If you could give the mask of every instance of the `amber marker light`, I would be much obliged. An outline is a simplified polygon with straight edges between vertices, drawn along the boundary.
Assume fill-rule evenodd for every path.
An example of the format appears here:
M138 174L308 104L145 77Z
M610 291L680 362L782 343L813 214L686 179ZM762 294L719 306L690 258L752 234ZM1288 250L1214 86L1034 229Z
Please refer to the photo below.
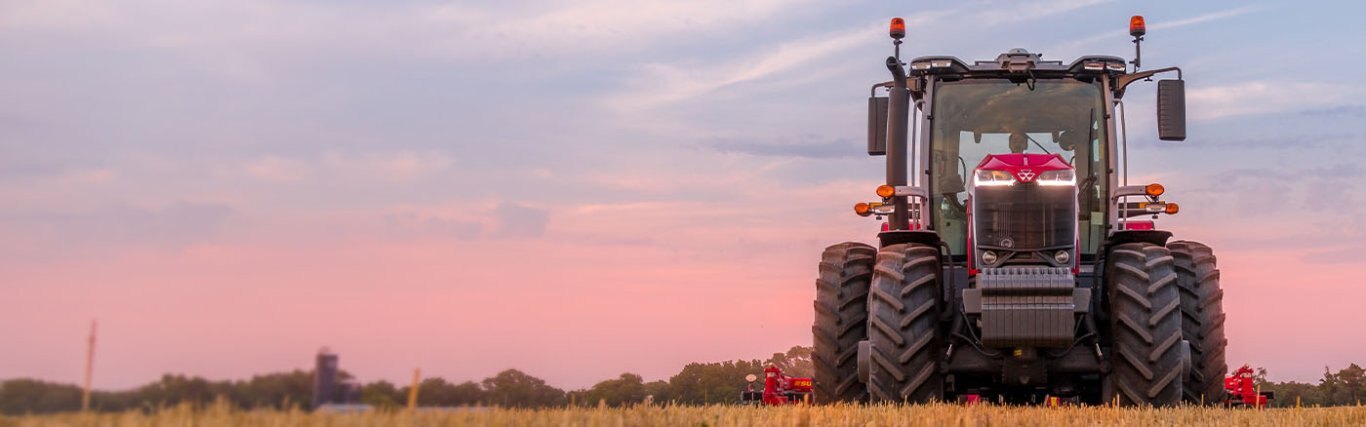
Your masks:
M860 216L869 216L871 212L871 208L869 204L864 202L860 202L854 205L854 209L856 213Z
M1145 193L1149 196L1156 197L1162 195L1165 191L1165 187L1158 183L1152 183L1145 186Z
M1178 204L1168 202L1165 207L1165 214L1176 214L1181 210Z
M897 40L904 38L906 30L904 20L898 16L891 19L890 28L890 37Z
M1131 36L1138 37L1145 35L1146 29L1144 18L1140 15L1131 16L1129 27Z
M895 195L895 187L888 185L882 185L876 188L876 194L880 197L885 198L889 198Z

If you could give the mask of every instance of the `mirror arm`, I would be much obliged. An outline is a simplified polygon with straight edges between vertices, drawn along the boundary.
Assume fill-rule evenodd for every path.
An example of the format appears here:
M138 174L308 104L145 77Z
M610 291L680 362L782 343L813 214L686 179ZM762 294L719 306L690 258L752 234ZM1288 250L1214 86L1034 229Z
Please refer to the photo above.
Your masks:
M871 86L870 91L870 97L876 96L876 92L878 88L891 88L895 82L889 81L886 82L878 83Z
M1148 78L1161 73L1173 71L1177 72L1178 81L1183 79L1182 71L1179 67L1169 67L1165 68L1150 70L1132 74L1128 74L1118 77L1116 85L1116 93L1121 97L1128 85L1136 81Z

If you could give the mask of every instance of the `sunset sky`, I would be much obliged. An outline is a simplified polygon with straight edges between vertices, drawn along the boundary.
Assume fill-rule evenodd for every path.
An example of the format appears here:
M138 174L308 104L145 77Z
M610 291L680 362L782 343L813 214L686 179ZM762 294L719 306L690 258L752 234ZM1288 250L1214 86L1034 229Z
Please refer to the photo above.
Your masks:
M863 154L868 87L888 78L882 61L892 50L884 28L892 15L908 18L904 56L946 54L976 61L1019 46L1066 62L1086 53L1132 57L1127 17L1147 16L1144 68L1180 65L1187 81L1190 127L1185 143L1158 142L1152 113L1155 84L1137 84L1127 94L1132 181L1163 183L1183 211L1160 226L1215 247L1223 270L1230 364L1265 365L1275 380L1316 380L1327 367L1365 362L1366 166L1365 7L1355 2L1128 2L1095 0L933 1L699 0L653 4L622 0L465 2L405 1L126 1L0 1L0 376L79 382L89 321L100 321L94 387L115 390L150 382L168 371L227 380L310 366L313 353L327 345L358 378L405 383L413 368L454 381L478 380L515 367L563 388L585 387L627 371L665 380L688 362L756 358L809 342L816 264L822 247L845 240L873 241L878 223L852 214L852 203L869 200L883 175L883 159Z

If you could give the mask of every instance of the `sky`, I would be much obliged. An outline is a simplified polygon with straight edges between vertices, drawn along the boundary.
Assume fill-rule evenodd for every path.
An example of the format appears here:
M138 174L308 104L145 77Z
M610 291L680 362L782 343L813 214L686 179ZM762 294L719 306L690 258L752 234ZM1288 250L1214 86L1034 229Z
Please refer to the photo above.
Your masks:
M1365 7L1355 2L1127 2L1098 0L920 1L703 0L653 3L620 0L463 2L345 1L0 0L0 348L0 376L80 382L89 323L99 320L95 388L128 389L172 372L226 380L311 366L313 353L326 345L360 380L404 383L414 369L453 381L478 380L513 367L561 388L580 388L628 371L663 380L689 362L757 358L809 343L816 265L822 247L842 241L873 241L879 223L851 214L852 203L868 200L883 176L883 159L864 154L868 86L888 79L886 23L894 15L908 19L904 57L946 54L977 61L1019 46L1065 62L1087 53L1132 57L1127 17L1147 16L1144 68L1181 65L1188 84L1189 140L1178 144L1156 140L1152 84L1137 84L1126 95L1131 181L1163 183L1182 213L1160 219L1160 226L1215 247L1222 268L1230 363L1266 366L1272 379L1310 381L1366 356L1360 320L1366 203L1366 87L1358 78L1366 63Z

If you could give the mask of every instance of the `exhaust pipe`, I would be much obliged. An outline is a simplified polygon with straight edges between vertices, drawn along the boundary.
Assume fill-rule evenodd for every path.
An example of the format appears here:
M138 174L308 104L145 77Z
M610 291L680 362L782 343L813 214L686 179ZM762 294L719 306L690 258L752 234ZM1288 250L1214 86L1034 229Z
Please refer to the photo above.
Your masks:
M907 182L908 144L908 129L910 94L906 81L906 72L898 58L888 56L886 64L893 77L892 86L889 93L886 149L887 169L886 184L894 187L905 186ZM892 199L893 211L889 218L889 230L904 230L908 228L909 217L907 196L894 196Z

